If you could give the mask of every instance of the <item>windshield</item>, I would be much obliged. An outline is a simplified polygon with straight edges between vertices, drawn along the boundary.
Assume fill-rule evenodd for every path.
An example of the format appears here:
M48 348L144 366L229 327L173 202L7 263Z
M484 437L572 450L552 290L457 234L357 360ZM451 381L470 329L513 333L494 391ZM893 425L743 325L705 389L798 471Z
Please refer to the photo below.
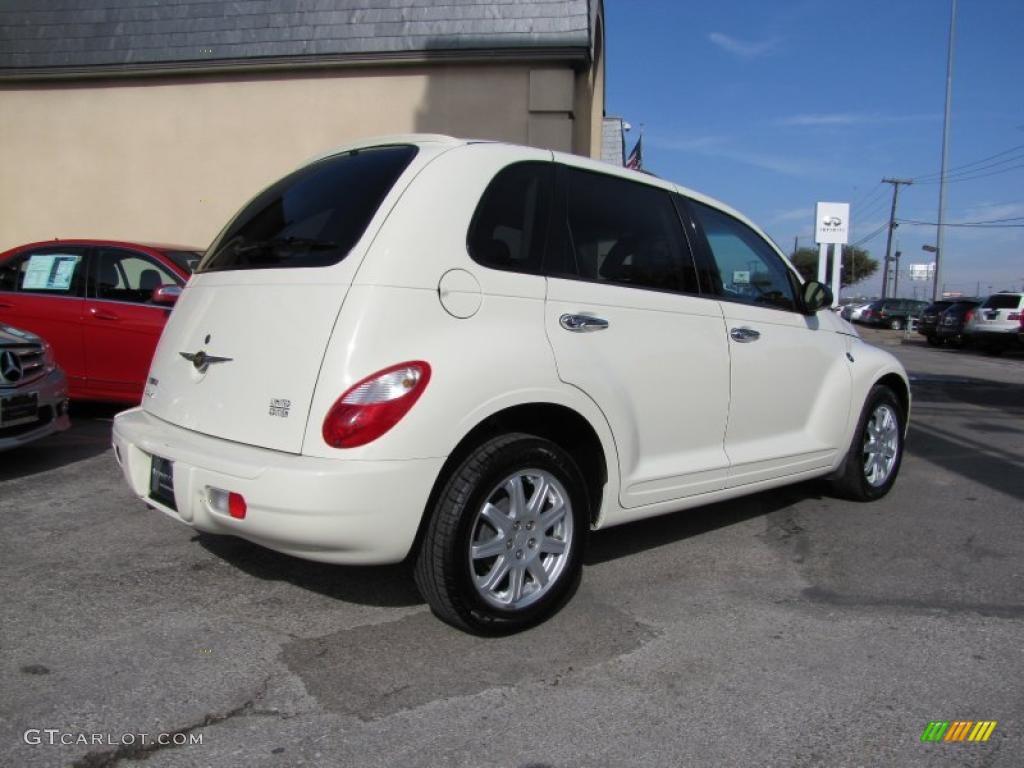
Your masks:
M290 174L260 194L237 215L207 252L196 272L269 268L318 267L333 265L345 258L361 236L386 195L417 153L415 146L397 145L356 150L324 159Z
M189 251L164 251L164 254L177 265L190 273L194 272L203 255L201 252Z

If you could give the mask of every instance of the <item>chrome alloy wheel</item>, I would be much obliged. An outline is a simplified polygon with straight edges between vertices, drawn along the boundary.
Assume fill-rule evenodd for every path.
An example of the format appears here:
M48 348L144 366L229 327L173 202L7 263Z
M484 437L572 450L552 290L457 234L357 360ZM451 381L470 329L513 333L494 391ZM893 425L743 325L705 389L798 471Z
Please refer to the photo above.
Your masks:
M505 610L518 610L530 606L550 590L564 571L573 547L574 519L569 495L561 482L548 472L537 469L522 469L504 479L489 492L472 525L469 556L472 581L479 595L488 605Z
M867 422L863 439L863 469L865 478L871 486L878 487L884 484L892 472L898 456L900 435L899 430L899 422L895 413L891 406L882 402L875 408Z

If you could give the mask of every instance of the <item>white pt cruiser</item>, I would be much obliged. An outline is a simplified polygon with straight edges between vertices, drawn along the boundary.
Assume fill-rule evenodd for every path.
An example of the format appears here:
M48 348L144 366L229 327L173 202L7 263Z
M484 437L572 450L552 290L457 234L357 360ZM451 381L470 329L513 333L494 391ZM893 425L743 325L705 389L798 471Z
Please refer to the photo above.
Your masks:
M905 370L891 355L862 342L848 324L827 309L831 295L820 283L805 283L770 240L743 216L715 201L669 182L578 157L530 148L433 136L404 136L346 146L309 163L262 192L241 210L214 241L177 304L157 348L142 405L115 418L114 451L130 486L146 503L203 532L234 535L297 557L345 565L413 560L416 583L438 617L474 632L510 632L538 622L558 609L576 585L587 532L820 476L830 476L843 496L872 501L889 492L900 465L911 397Z

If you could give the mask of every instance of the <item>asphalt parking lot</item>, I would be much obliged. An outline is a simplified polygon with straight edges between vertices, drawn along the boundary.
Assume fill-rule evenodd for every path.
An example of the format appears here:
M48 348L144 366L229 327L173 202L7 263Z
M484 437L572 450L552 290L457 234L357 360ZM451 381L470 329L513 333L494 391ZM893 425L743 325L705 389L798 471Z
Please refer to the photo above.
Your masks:
M914 379L912 426L901 477L889 497L869 506L836 500L814 482L599 533L592 540L579 592L563 612L537 629L506 639L481 639L460 633L432 618L404 567L346 568L306 563L236 540L199 535L135 500L122 482L109 447L110 407L76 408L72 431L0 457L0 691L0 766L510 766L1020 766L1024 740L1024 355L994 358L930 347L895 332L863 332L901 357ZM986 743L921 743L922 731L933 720L998 721ZM158 733L203 743L152 744Z

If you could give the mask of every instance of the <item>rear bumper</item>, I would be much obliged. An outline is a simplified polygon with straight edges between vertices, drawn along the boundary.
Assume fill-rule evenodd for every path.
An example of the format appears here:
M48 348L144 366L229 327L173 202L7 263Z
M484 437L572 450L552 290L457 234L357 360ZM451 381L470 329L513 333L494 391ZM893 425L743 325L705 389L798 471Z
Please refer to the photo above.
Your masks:
M113 430L114 453L133 492L147 504L200 531L238 536L268 548L304 559L343 564L379 564L402 561L412 546L430 490L444 462L443 458L396 461L360 461L323 459L272 451L213 438L166 423L137 408L116 415ZM172 461L175 510L149 497L151 464L153 455ZM244 519L236 519L215 507L210 498L209 488L239 493L244 497L248 508Z
M11 449L69 428L67 383L65 375L58 367L39 380L16 389L0 390L0 394L6 396L23 392L35 392L38 396L38 422L0 429L0 450Z
M963 333L973 342L983 344L990 344L1002 346L1009 346L1018 344L1018 332L1016 328L999 331L995 331L967 328Z

